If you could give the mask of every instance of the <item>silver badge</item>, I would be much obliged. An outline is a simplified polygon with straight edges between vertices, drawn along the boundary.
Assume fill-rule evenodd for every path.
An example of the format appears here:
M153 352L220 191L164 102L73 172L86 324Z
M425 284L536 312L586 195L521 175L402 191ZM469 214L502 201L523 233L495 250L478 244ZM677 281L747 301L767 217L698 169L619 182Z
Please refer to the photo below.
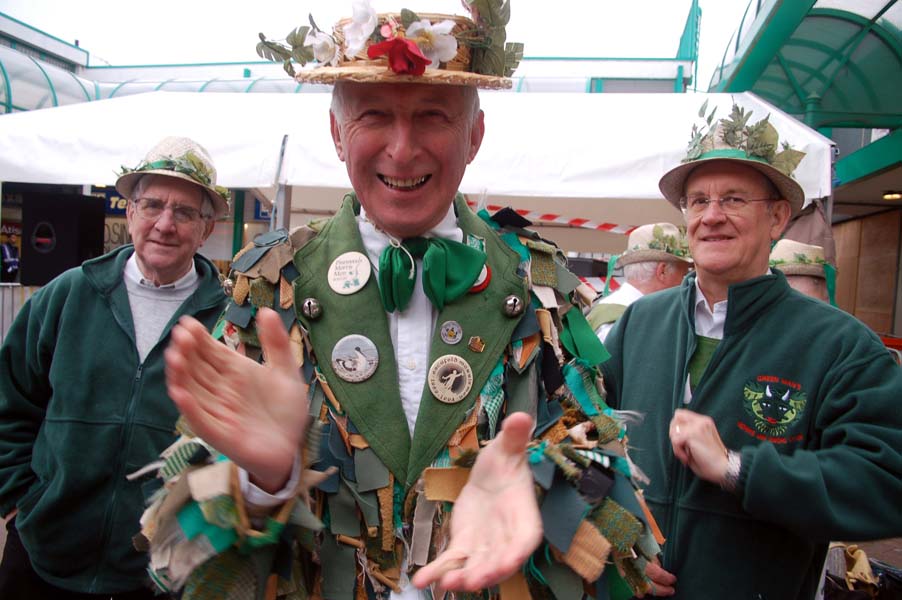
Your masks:
M440 331L441 339L446 343L452 345L459 343L462 338L462 329L459 323L455 321L447 321L442 324Z
M328 283L332 290L341 295L350 295L362 289L369 279L371 272L371 265L366 255L359 252L346 252L335 258L329 266L328 275Z
M366 380L372 376L379 364L379 358L378 351L374 343L368 338L362 335L354 334L343 337L337 342L332 351L331 364L334 371L342 379L349 382L358 382Z
M471 389L473 381L473 376L471 368L467 362L461 357L449 354L439 357L430 367L427 378L430 390L435 397L442 402L452 404L459 402L465 398Z

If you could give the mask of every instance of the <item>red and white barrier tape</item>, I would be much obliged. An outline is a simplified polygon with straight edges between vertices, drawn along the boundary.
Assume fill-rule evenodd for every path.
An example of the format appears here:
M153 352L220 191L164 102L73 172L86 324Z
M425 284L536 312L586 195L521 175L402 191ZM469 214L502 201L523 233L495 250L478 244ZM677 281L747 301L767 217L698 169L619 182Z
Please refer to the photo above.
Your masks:
M576 227L629 235L638 226L616 224L612 223L601 223L579 218L568 218L562 215L547 213L543 213L510 207L519 215L534 222L538 221L559 223ZM493 213L506 207L499 205L489 205L484 206L486 210ZM478 205L477 201L467 200L468 205L475 209Z

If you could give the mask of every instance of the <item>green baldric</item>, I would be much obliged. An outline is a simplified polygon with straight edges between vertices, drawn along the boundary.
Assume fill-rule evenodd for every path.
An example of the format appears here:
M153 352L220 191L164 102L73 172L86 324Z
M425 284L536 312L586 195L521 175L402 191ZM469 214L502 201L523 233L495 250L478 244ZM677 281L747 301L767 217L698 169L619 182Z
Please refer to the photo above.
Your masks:
M334 259L347 252L366 253L355 219L356 196L349 194L336 214L318 235L295 254L294 263L300 275L294 282L295 306L300 307L306 298L316 298L322 307L322 316L313 320L298 312L298 319L308 331L320 369L348 416L381 460L406 488L415 483L422 470L430 464L465 417L507 345L519 319L506 316L503 309L506 297L514 294L527 303L526 281L515 273L520 258L483 222L468 209L462 195L454 200L459 225L464 233L485 239L486 262L492 274L489 286L479 293L467 293L444 307L437 316L427 367L443 355L454 354L464 359L473 371L473 384L467 396L456 404L444 404L433 396L428 385L424 386L415 434L412 441L401 404L395 356L392 347L387 314L383 311L375 272L359 292L341 296L328 285L328 269ZM338 341L349 334L364 335L379 349L379 364L374 374L364 381L353 383L338 378L331 366L332 351ZM463 333L461 343L452 345L443 342L439 329L447 320L459 323ZM483 352L476 352L467 346L471 336L480 336L486 344Z

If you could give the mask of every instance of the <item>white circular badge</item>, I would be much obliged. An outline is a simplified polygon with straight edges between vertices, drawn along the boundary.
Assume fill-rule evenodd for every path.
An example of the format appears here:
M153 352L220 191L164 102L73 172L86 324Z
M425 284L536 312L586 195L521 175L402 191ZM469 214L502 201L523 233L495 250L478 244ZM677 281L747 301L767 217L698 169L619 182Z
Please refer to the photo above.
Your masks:
M362 289L369 279L371 272L371 265L366 255L359 252L346 252L335 258L329 266L328 275L328 282L332 290L341 295L350 295Z
M473 381L473 374L470 366L464 359L456 355L449 354L439 357L430 367L427 378L430 390L435 397L442 402L450 404L459 402L465 398L471 389Z

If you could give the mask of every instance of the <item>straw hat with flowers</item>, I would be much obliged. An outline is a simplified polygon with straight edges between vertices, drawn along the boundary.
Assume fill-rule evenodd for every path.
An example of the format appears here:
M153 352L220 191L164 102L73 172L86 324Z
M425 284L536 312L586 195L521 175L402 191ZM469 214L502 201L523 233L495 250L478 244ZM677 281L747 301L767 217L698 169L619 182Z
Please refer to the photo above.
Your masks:
M343 80L368 83L403 82L472 86L487 89L511 88L510 78L523 54L523 44L507 42L505 28L511 15L508 0L465 0L471 12L469 17L426 13L418 14L404 8L398 13L376 14L368 0L354 0L352 16L338 22L330 34L320 29L310 15L309 24L290 31L283 42L270 40L262 33L256 51L263 58L283 63L286 71L299 82L331 84ZM311 67L295 71L294 64L316 63Z

